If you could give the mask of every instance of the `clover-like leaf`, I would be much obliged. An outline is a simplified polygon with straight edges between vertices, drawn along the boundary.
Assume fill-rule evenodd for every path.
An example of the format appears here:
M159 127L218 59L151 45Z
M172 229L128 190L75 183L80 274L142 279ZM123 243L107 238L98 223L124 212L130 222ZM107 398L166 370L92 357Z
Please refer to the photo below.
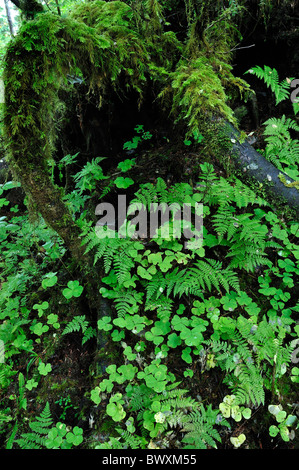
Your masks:
M181 344L181 338L175 333L173 333L168 336L168 338L167 345L172 348L175 348Z
M246 440L246 436L242 433L237 437L231 437L230 440L231 442L234 446L236 448L240 447L245 441Z
M112 331L111 338L114 342L120 342L125 336L125 332L122 330L120 331L116 329L115 329Z
M68 287L63 290L63 294L66 299L69 299L73 297L80 297L83 291L83 287L80 284L78 280L74 280L76 281L69 281L68 283Z
M35 334L39 336L41 336L41 335L49 330L49 326L44 324L40 322L38 322L30 327L31 331Z
M251 416L251 409L249 408L246 408L242 409L242 414L245 419L249 419Z
M38 383L39 382L37 382L33 379L31 379L27 381L25 386L30 392L33 388L37 387Z
M47 317L47 322L48 324L53 326L53 328L57 329L61 326L60 325L58 321L58 315L56 314L49 314Z
M269 435L272 437L276 437L279 432L279 428L277 426L273 425L272 424L269 428Z
M49 307L49 303L46 301L45 301L40 304L35 304L33 305L33 309L34 309L38 310L38 316L41 317L46 309Z
M68 443L76 446L80 445L83 441L83 429L77 426L75 426L72 431L71 431L66 434L66 439Z
M102 318L98 320L97 325L98 329L101 330L108 331L112 329L113 327L111 323L111 317L109 316L103 316Z
M119 162L118 167L122 172L125 172L131 169L135 164L135 158L131 159L127 159L121 162Z
M96 386L91 392L91 400L97 405L99 405L101 402L101 398L99 394L100 394L101 390L99 386Z
M118 422L122 420L126 415L126 413L121 403L119 402L112 402L110 401L106 408L107 414L112 417L113 421ZM115 394L118 395L122 395L120 394Z
M134 360L137 356L136 354L132 352L132 350L131 346L127 346L124 350L124 354L127 358L130 361Z
M190 354L191 350L191 349L192 348L188 347L186 348L182 351L182 355L181 356L183 360L189 364L193 363L192 362L192 358Z
M145 279L150 280L152 279L152 275L148 270L141 266L138 266L137 271L137 273L141 278Z
M117 177L114 182L117 188L124 189L125 189L134 184L134 181L130 178L126 177Z
M58 279L56 275L56 273L52 272L45 275L43 280L42 283L42 287L45 289L49 287L52 287L57 283Z
M50 363L44 364L46 363L40 362L40 364L38 366L38 370L40 374L41 375L46 376L52 369L52 367Z

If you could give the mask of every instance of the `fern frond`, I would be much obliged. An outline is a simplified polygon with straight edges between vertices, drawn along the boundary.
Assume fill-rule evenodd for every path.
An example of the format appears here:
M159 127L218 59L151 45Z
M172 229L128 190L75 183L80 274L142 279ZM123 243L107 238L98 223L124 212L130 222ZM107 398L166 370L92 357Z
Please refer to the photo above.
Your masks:
M174 301L170 298L164 295L160 295L158 299L146 299L145 308L144 306L145 311L152 311L156 310L157 312L157 316L162 322L168 321L172 312L172 308Z
M213 222L213 226L218 235L222 238L226 233L229 241L233 236L237 230L239 226L239 222L237 216L234 216L234 209L230 206L220 206L216 214L212 218Z
M51 415L49 403L47 402L45 407L40 416L36 416L36 420L28 424L32 432L24 433L21 436L21 438L15 441L22 449L39 449L44 448L48 433L53 423Z
M85 315L81 315L83 316L76 316L69 322L65 328L62 333L62 335L68 334L82 330L83 334L87 328L89 324L89 323L86 319Z
M121 288L121 287L116 288L112 290L110 290L103 288L101 290L102 295L110 299L113 299L117 313L119 317L124 317L126 313L131 314L135 314L139 311L139 306L142 302L143 297L144 293L132 289L130 290Z
M253 67L245 73L249 73L253 74L264 81L268 88L274 93L276 101L276 105L282 101L289 98L290 91L290 87L291 79L287 80L285 79L280 82L278 73L276 69L265 65L264 68L257 66Z
M185 423L182 431L186 433L181 441L188 445L183 448L206 449L210 447L217 448L217 441L222 442L218 432L215 428L216 420L218 414L218 410L213 410L210 404L206 410L201 403L200 409L192 410L188 416L188 422Z
M148 443L146 439L137 435L133 435L128 431L120 428L116 428L116 430L122 438L124 442L123 443L121 447L121 448L126 449L130 448L133 449L144 449L146 448Z

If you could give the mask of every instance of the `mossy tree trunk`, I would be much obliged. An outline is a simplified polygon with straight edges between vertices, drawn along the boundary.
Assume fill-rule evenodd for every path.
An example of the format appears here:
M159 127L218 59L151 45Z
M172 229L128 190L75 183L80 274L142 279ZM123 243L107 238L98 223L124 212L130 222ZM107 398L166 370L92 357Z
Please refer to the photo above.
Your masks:
M18 170L20 177L21 185L34 203L36 212L40 213L47 224L55 231L56 231L70 251L75 260L81 265L89 264L89 258L84 253L84 247L81 247L80 230L62 199L61 190L53 184L49 174L42 168L29 169L25 165L22 169L19 165Z

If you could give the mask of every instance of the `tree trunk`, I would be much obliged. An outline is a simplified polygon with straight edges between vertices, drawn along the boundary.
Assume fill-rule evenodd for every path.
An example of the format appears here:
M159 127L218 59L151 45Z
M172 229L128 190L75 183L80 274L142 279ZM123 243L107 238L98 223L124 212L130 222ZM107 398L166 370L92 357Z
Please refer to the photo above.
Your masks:
M11 36L14 36L14 29L13 22L10 9L8 2L8 0L4 0L5 5L6 15L8 23Z
M53 184L49 174L42 168L29 169L17 167L18 177L21 183L22 187L33 202L37 212L41 214L45 221L62 239L65 243L82 274L86 282L90 310L95 313L96 321L110 312L110 305L108 301L102 297L99 291L101 286L101 280L104 275L99 268L95 271L92 254L85 254L85 248L81 245L80 230L78 226L73 219L71 214L61 198L61 190ZM107 366L105 354L108 338L105 332L97 331L97 343L98 351L102 351L100 362L97 361L97 370L104 372Z

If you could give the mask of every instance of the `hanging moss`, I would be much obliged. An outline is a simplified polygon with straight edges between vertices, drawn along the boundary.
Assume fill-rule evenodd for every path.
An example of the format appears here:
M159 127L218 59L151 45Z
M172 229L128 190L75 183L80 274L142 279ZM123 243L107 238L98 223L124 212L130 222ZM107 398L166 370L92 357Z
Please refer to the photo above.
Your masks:
M162 32L162 10L156 0L147 3L147 10L143 15L150 20L142 22L137 12L125 3L120 1L107 2L99 0L77 5L70 17L64 18L48 13L43 13L36 16L34 20L24 24L16 38L12 42L7 50L5 77L6 105L5 125L13 163L17 166L25 161L27 166L43 165L46 169L45 162L50 159L54 148L56 131L55 122L60 105L57 97L59 88L68 86L65 78L68 73L79 73L89 85L90 90L98 96L99 108L106 98L105 93L109 83L120 94L130 88L138 92L140 104L148 82L159 84L160 90L172 79L173 101L171 105L172 110L179 111L177 116L182 117L181 109L191 128L195 127L199 113L209 111L222 113L232 120L232 113L227 104L223 83L230 83L233 77L229 68L223 59L219 60L219 45L213 55L210 50L204 50L191 64L187 61L178 62L183 48L172 32ZM239 82L235 81L237 86L244 86Z

